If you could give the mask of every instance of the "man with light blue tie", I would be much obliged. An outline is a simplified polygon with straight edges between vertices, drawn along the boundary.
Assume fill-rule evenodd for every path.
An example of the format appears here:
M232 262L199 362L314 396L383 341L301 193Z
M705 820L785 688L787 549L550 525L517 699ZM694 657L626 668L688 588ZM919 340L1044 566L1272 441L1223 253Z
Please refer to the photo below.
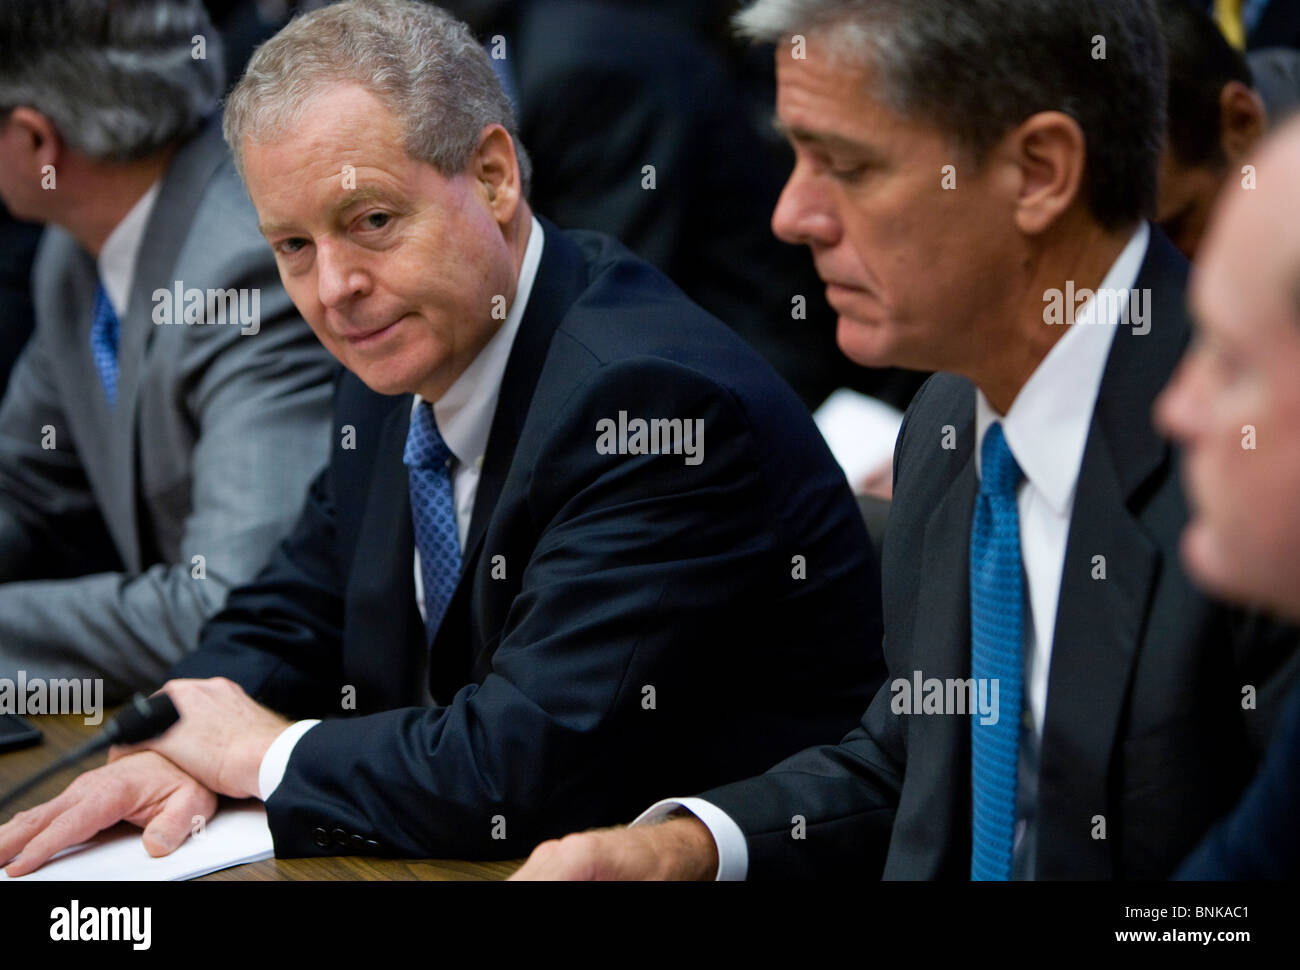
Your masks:
M914 398L896 444L894 496L881 564L888 676L856 728L839 743L808 749L749 779L650 806L629 828L580 833L538 846L519 878L1164 879L1242 790L1269 739L1299 657L1293 632L1212 602L1192 586L1179 564L1178 541L1187 516L1174 453L1150 425L1150 406L1188 341L1185 259L1147 219L1154 208L1165 82L1159 28L1143 0L910 0L905 4L758 0L737 17L746 35L776 45L777 113L797 158L772 223L781 238L810 245L839 320L839 346L858 363L941 371Z
M256 231L256 221L212 116L224 86L221 45L199 0L151 0L112 11L91 0L15 0L0 9L0 194L13 213L48 224L32 272L37 327L12 373L0 413L0 678L37 680L99 678L109 704L160 684L168 668L196 646L200 626L222 606L230 589L252 577L290 527L311 475L326 458L333 362L292 306Z

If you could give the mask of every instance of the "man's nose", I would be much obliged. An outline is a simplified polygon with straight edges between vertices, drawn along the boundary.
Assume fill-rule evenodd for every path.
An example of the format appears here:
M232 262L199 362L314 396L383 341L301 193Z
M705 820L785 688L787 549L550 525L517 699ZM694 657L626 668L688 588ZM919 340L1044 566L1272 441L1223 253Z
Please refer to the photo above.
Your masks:
M839 242L841 230L839 220L825 189L803 172L803 163L797 163L779 198L772 217L772 230L777 237L791 244L832 246Z
M1205 388L1198 386L1201 363L1194 348L1186 353L1167 385L1156 399L1153 409L1154 424L1159 432L1179 443L1188 443L1201 428L1202 421L1201 406L1205 392Z
M317 268L318 294L321 304L329 308L338 309L356 296L364 295L369 284L367 276L354 259L350 257L345 248L328 240L317 243Z

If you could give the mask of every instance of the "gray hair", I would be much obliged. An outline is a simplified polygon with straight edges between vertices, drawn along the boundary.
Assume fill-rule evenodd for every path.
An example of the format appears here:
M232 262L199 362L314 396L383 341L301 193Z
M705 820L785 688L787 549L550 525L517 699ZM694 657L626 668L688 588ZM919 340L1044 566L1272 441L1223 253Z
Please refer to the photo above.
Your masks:
M150 0L109 4L101 0L4 0L0 5L0 110L6 115L16 107L29 107L47 116L67 144L93 159L127 161L149 156L190 134L217 105L225 83L221 43L200 0Z
M1093 217L1105 228L1116 230L1154 213L1166 99L1165 48L1150 0L757 0L734 17L738 33L757 43L784 43L797 34L816 37L839 59L869 68L879 81L878 98L901 116L933 124L978 163L1001 137L1038 111L1058 110L1072 116L1085 134L1086 152L1083 193ZM1096 56L1098 38L1104 43L1104 59Z
M531 175L530 161L519 139L513 107L504 93L488 56L466 25L436 6L404 0L344 0L295 19L254 54L245 74L227 99L223 132L242 176L242 141L270 141L298 118L311 97L330 84L351 81L365 88L393 112L402 127L405 152L449 176L464 172L486 126L500 123L514 140L523 192L527 196Z

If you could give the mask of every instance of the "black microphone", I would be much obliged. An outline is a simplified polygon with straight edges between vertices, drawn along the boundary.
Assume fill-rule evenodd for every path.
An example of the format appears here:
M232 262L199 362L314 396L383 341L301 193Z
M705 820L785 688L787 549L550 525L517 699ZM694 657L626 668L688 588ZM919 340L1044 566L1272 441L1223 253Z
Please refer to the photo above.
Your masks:
M0 798L0 808L28 791L52 775L89 756L116 744L128 745L143 742L159 736L179 720L180 715L170 697L163 692L147 698L137 693L95 738L65 755Z
M159 693L147 698L140 694L134 695L128 706L124 706L97 737L90 742L92 752L117 744L129 745L143 742L159 736L179 720L180 716L171 698L166 693Z

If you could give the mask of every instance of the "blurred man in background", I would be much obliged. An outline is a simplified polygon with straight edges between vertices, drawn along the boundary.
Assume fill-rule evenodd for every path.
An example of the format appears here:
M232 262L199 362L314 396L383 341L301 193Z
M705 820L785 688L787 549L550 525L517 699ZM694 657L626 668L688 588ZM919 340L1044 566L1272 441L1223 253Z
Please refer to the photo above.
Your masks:
M17 218L48 222L32 275L37 328L15 367L0 412L0 677L102 677L108 702L159 683L168 668L196 645L201 625L222 606L231 586L251 578L292 524L309 480L326 458L332 361L289 302L212 115L224 85L220 45L199 0L157 0L113 7L91 0L14 0L0 7L0 197Z
M1193 258L1215 200L1226 185L1234 184L1243 178L1242 166L1269 124L1264 103L1253 87L1253 76L1243 53L1230 46L1209 16L1184 0L1158 0L1157 6L1169 59L1169 76L1166 137L1161 157L1157 221L1186 257Z

